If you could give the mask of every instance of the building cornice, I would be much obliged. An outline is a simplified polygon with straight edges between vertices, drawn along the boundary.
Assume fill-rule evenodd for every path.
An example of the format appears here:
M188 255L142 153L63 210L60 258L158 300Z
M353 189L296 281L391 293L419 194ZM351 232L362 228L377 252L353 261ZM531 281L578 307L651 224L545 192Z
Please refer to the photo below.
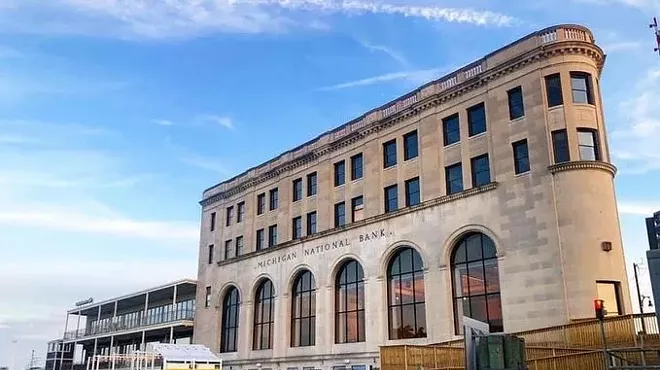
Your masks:
M573 25L555 27L540 31L518 41L436 81L430 83L414 91L331 132L319 137L318 142L325 140L331 141L321 146L316 142L298 148L232 179L210 188L207 192L223 185L230 187L204 198L199 203L204 207L234 196L271 179L278 177L282 174L307 164L335 151L339 150L426 111L449 102L485 85L511 74L529 65L555 56L571 54L585 55L594 61L600 74L604 61L604 54L600 48L592 42L593 38L588 29ZM513 45L529 39L531 37L539 38L536 46L492 67L488 67L489 57ZM235 181L235 185L230 184Z
M600 161L571 161L573 162L568 162L556 164L549 166L548 169L552 174L569 171L582 170L598 170L603 171L609 173L613 177L616 175L617 169L615 166L609 163Z
M304 242L308 242L316 240L338 233L358 228L397 217L403 215L415 212L442 204L484 193L497 189L498 183L493 182L480 187L468 189L458 193L443 196L426 201L414 206L399 209L393 212L378 215L338 227L326 230L298 239L285 242L276 246L256 251L250 252L241 256L216 262L218 266L226 265L240 261L286 249L294 245Z

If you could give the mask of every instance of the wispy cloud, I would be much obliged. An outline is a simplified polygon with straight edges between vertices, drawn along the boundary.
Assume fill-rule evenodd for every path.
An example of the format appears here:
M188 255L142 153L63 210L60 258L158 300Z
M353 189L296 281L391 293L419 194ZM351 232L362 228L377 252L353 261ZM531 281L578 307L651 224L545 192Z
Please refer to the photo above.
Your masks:
M426 70L420 70L396 72L390 73L358 80L350 81L320 88L317 90L324 91L337 90L342 89L370 85L387 82L404 80L412 84L417 85L434 80L442 74L445 69L428 69Z
M197 117L199 121L207 122L223 127L227 129L234 129L234 125L233 121L230 117L205 114L206 115L200 115Z
M171 121L169 120L157 119L152 121L158 125L167 126L171 126L175 124Z
M607 53L614 53L624 51L636 50L642 48L642 42L638 41L622 41L618 42L607 43L602 45L602 49Z
M240 32L244 33L281 32L292 27L321 28L319 17L335 14L357 15L366 14L389 15L445 22L464 23L485 26L506 26L516 21L510 16L495 12L463 8L451 8L417 3L397 4L366 0L189 0L172 1L152 0L135 1L131 0L55 0L45 5L41 1L26 0L21 2L10 0L13 6L3 10L2 21L6 32L62 34L81 33L95 35L128 38L135 37L153 39L193 36L217 32ZM59 21L66 18L66 23Z
M385 54L398 63L402 67L407 69L411 67L411 66L407 59L402 54L395 50L389 47L381 45L375 45L368 42L364 40L357 40L362 46L370 51L375 52L380 52Z
M660 12L660 1L656 0L573 0L577 2L596 4L605 5L621 5L621 4L640 9L646 12L650 15L652 14L654 15Z
M637 215L649 217L660 209L660 199L655 200L645 201L618 201L618 211L622 214Z
M207 157L190 153L181 156L181 161L186 164L191 166L210 171L218 173L219 175L226 176L230 174L230 172L221 159L215 158Z

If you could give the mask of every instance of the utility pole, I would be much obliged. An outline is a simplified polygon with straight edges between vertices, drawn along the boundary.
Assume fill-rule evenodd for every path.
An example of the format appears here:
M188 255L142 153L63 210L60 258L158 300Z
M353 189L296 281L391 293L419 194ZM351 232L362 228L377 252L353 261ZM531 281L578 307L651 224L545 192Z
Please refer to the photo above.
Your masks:
M35 354L35 350L32 350L29 364L28 368L29 370L33 369L34 365Z
M648 26L655 31L654 32L656 37L656 42L657 46L654 50L656 53L657 51L660 56L660 30L658 24L657 18L655 16L653 19L653 23L652 23Z
M639 266L637 263L633 263L634 273L635 283L637 292L638 304L639 302L640 313L643 314L643 301L639 285L638 272ZM642 333L646 334L646 330L644 317L642 315L641 319L641 323Z

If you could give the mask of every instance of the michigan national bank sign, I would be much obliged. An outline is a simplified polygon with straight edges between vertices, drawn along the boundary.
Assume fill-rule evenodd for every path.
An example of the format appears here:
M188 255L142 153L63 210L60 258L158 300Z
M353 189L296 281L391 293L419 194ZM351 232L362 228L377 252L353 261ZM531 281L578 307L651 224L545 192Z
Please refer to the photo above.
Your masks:
M393 235L392 231L381 228L368 233L360 234L356 239L340 238L331 242L303 248L301 256L306 257L321 254L333 250L346 248L356 244L360 244L384 238ZM276 256L260 260L256 264L255 269L260 269L279 264L297 260L299 256L299 252L293 251Z

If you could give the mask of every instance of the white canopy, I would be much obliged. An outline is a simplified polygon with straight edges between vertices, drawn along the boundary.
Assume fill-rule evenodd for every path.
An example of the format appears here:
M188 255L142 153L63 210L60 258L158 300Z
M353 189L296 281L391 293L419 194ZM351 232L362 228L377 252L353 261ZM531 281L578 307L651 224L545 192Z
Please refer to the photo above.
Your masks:
M151 350L150 352L154 352L160 355L166 362L185 362L208 363L220 363L223 361L209 349L203 345L193 344L150 344Z

